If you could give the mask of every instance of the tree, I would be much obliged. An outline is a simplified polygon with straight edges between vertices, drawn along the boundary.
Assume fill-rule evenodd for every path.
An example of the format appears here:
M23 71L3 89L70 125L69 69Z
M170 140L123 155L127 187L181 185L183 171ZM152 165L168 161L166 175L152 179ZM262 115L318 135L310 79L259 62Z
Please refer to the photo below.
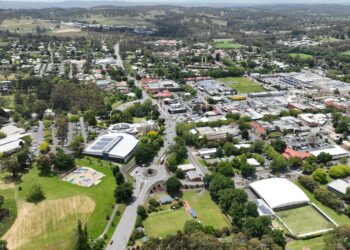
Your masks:
M17 158L13 157L10 157L3 160L2 160L1 164L1 168L4 170L12 173L12 177L15 178L16 178L18 174L21 170L21 167L19 163L18 162Z
M85 224L83 228L81 221L79 219L78 222L77 228L75 234L75 242L74 249L77 250L90 250L91 248L88 241L88 234L86 224Z
M273 173L280 173L286 171L288 166L288 162L282 157L284 156L279 156L275 158L272 161L271 165L271 169Z
M255 175L256 170L254 166L250 165L247 163L243 163L240 168L242 176L245 178L252 177Z
M249 140L249 133L247 129L245 129L241 131L241 133L242 139L247 140Z
M178 168L175 172L175 176L179 179L184 179L185 177L185 173L182 169Z
M51 159L48 157L44 155L41 155L37 160L38 167L41 173L43 174L47 174L51 172Z
M66 138L68 133L68 121L67 116L66 116L62 114L57 117L55 124L57 131L57 137L63 144L63 142Z
M33 184L30 189L29 193L27 194L26 199L28 202L37 203L45 199L45 196L43 191L42 190L41 186L37 184Z
M188 220L185 222L184 229L184 233L187 234L191 234L198 231L203 231L203 225L200 223L194 220Z
M219 191L228 188L234 188L235 186L233 181L229 178L222 175L223 174L215 173L217 174L213 174L210 178L209 185L209 191L214 199L217 200Z
M336 228L336 229L324 237L325 248L323 249L332 250L341 250L350 249L350 245L349 241L350 235L350 225L346 224Z
M315 198L325 205L339 212L340 212L344 205L342 201L332 192L324 188L316 188L314 192Z
M279 139L271 141L271 145L277 152L282 153L284 152L287 146L285 142Z
M257 237L260 239L264 234L268 234L271 230L272 223L270 218L266 216L261 216L263 217L248 217L245 221L243 225L243 232L251 237Z
M282 230L277 229L273 229L275 230L272 230L269 234L275 243L281 247L283 248L281 249L285 249L286 243L287 243Z
M7 241L3 240L0 240L0 250L8 250L7 245Z
M96 116L95 112L91 110L88 110L84 112L84 121L88 123L91 126L96 126L97 123Z
M300 168L302 164L302 160L298 157L290 157L288 160L288 164L291 169L298 169Z
M82 136L80 135L78 136L76 136L71 143L70 142L69 148L73 153L73 155L77 158L81 158L83 156L84 144L84 140Z
M134 155L135 155L135 160L137 164L144 164L148 162L154 158L155 152L153 148L152 148L150 144L143 143L141 142L136 148Z
M120 172L115 173L115 178L117 185L120 185L124 183L125 181L124 175L119 171Z
M62 149L58 149L53 162L56 168L61 171L65 171L69 169L71 169L75 167L75 161L73 157L71 155L65 154L63 150Z
M350 174L350 166L344 165L335 165L337 166L333 166L329 169L329 173L330 177L334 178L335 179L348 177Z
M319 186L319 183L317 182L310 176L302 175L304 176L299 176L298 180L301 185L309 191L313 193Z
M182 186L181 182L175 177L171 177L165 182L167 192L172 195L176 195L179 194L180 190Z
M16 157L21 169L21 171L23 171L29 167L30 163L30 153L28 148L26 147L21 150L21 151L17 153Z
M331 161L332 160L332 156L330 154L323 152L321 152L317 157L318 162L325 164Z
M229 161L226 161L218 163L217 167L217 171L223 175L228 177L233 176L234 176L234 172L232 166L232 165Z
M104 239L99 239L97 240L96 240L93 244L91 249L94 250L104 250L105 248L106 243Z
M139 205L137 209L137 214L142 218L140 219L145 220L148 216L148 214L145 208L143 207L145 206Z
M220 190L218 193L218 203L222 209L226 212L228 212L233 203L237 203L242 204L246 203L248 200L248 196L244 190L231 188L227 188L227 189Z
M165 164L168 170L172 172L175 172L177 169L177 158L176 153L171 153L167 159Z
M133 192L133 188L131 184L129 183L124 183L122 184L116 188L115 192L115 196L117 203L128 202L132 198Z
M327 178L327 174L325 170L320 168L316 170L315 170L312 175L313 179L321 184L327 184L328 182Z

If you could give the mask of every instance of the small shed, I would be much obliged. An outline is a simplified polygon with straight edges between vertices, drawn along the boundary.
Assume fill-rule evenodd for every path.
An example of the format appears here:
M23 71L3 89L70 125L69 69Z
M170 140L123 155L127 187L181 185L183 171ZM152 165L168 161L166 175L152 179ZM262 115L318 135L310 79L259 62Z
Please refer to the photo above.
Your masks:
M163 195L165 196L161 196L159 199L159 201L162 205L166 204L168 204L172 203L173 200L172 197L171 197L168 195Z
M197 218L198 216L196 212L192 207L191 209L190 207L189 212L193 218Z

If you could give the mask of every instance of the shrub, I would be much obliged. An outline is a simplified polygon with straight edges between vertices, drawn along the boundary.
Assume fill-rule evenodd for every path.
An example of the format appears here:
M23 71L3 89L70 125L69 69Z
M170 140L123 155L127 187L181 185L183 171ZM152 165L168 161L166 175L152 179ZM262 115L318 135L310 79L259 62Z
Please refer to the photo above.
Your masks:
M43 141L42 145L41 143L39 147L40 152L44 154L48 152L50 147L49 143L45 141L44 143Z
M341 210L343 207L343 203L335 194L328 190L324 188L316 188L314 192L315 198L321 202L323 204L337 211L341 211Z
M0 131L0 139L6 138L7 136L4 132Z
M36 184L33 184L26 198L27 201L30 202L37 203L45 199L45 196L40 185Z
M340 178L344 178L350 175L350 166L344 165L337 165L332 167L331 167L329 171L329 175L333 178L336 179Z
M327 179L327 175L326 170L318 168L320 169L315 170L312 175L312 177L313 179L321 184L325 184L329 181Z
M300 176L298 179L299 183L305 188L309 191L313 193L315 190L316 189L319 187L319 183L314 180L311 176L307 176L303 175L305 176Z

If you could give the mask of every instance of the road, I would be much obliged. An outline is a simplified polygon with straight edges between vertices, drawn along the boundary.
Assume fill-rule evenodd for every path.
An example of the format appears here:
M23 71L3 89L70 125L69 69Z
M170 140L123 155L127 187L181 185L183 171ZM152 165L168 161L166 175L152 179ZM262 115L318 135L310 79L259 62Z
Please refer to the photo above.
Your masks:
M188 155L190 163L194 165L195 167L201 171L203 177L204 176L208 174L210 174L209 170L201 165L198 161L196 157L193 154L190 148L187 148Z
M119 47L120 47L119 43L117 43L114 45L114 49L116 58L116 62L118 66L119 67L123 69L124 69L123 60L122 60L120 55L119 52L120 51Z
M84 140L84 143L86 146L87 142L87 133L84 121L84 118L82 117L80 117L79 122L81 130L81 133Z

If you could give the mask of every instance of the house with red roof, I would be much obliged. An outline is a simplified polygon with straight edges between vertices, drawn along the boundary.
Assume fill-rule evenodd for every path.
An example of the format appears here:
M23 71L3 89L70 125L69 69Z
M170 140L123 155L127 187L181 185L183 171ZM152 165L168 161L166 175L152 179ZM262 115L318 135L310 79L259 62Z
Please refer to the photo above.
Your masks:
M303 160L308 157L311 156L311 153L307 152L302 152L294 150L291 148L287 147L282 155L287 159L292 158L290 157L295 157L299 158Z

